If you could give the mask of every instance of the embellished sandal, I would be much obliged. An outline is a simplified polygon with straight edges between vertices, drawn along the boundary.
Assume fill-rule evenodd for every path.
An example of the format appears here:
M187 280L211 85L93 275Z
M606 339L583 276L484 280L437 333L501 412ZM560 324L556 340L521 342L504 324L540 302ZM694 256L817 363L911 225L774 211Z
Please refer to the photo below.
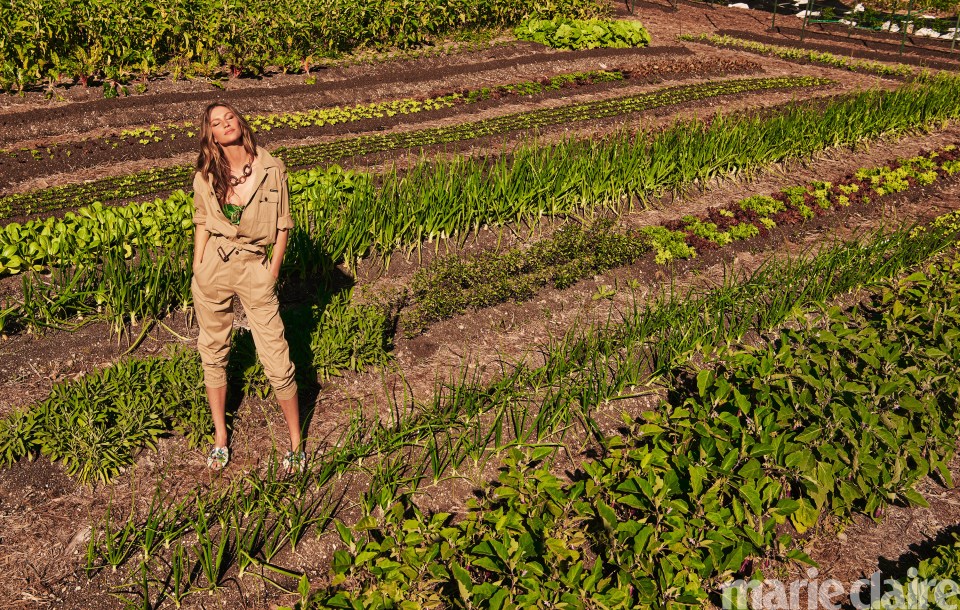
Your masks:
M301 473L305 470L306 462L306 458L305 454L302 450L294 451L291 450L286 452L281 464L283 470L286 474Z
M223 469L229 464L230 454L228 447L213 447L207 458L207 467L212 470L218 471Z

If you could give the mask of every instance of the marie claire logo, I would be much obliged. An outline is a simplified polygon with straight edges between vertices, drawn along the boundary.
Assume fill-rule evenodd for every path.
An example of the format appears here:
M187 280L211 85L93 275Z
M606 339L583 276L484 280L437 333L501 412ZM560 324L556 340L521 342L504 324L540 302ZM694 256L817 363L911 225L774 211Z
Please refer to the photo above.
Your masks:
M848 585L834 579L820 580L818 569L807 569L807 578L784 582L776 579L756 580L735 580L722 587L722 607L726 610L836 610L851 606L859 610L960 610L960 584L950 579L920 579L915 568L909 569L906 581L902 583L893 579L882 579L881 572L876 572L868 579L860 579Z

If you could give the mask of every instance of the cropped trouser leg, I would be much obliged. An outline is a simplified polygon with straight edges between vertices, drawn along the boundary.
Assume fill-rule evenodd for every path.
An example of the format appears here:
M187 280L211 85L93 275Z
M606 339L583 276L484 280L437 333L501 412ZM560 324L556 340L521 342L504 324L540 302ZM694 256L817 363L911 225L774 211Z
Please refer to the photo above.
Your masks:
M237 292L247 317L258 355L277 398L282 400L294 397L297 393L294 366L290 358L288 342L286 341L284 328L279 312L279 303L275 288L275 280L266 265L265 258L245 266L247 274L246 280L236 285Z
M279 312L279 304L274 288L275 282L262 255L248 251L234 252L226 262L219 257L210 239L202 261L196 270L192 284L195 310L200 328L198 348L203 365L205 384L213 389L227 385L226 367L228 359L233 321L232 296L237 295L244 307L261 363L278 399L288 399L296 395L295 370L289 355L289 350Z
M233 304L233 291L227 288L221 277L224 273L222 261L211 246L214 240L211 238L204 253L202 262L195 270L191 285L195 312L199 326L198 347L203 368L205 385L210 388L221 388L227 385L226 369L228 361L234 317Z

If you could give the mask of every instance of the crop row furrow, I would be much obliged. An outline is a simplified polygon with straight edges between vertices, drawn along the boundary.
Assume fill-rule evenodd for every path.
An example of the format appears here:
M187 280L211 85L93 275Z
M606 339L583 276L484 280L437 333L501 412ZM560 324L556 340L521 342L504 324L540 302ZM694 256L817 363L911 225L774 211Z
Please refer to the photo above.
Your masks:
M787 60L816 63L857 72L862 72L903 79L926 78L926 73L902 64L892 65L870 60L859 60L830 53L777 45L771 45L742 39L726 35L708 34L684 34L677 37L680 41L703 43L718 47L728 47Z
M546 285L562 290L583 278L632 263L650 253L657 264L695 257L699 252L764 235L777 226L789 226L853 205L877 203L878 198L933 184L953 177L960 169L960 153L955 145L947 145L935 151L885 165L859 169L834 183L821 181L785 188L771 196L754 195L728 205L711 207L704 213L666 221L660 225L622 231L615 230L613 220L601 220L586 228L574 223L561 227L551 238L500 253L490 252L467 256L448 255L415 272L410 285L411 305L400 313L405 334L413 336L432 323L477 308L486 307L507 301L521 301L531 298Z
M253 132L271 132L276 129L296 131L305 128L329 126L371 119L413 114L507 97L536 95L541 93L608 82L622 81L634 78L632 71L616 70L597 70L584 72L563 73L536 81L524 81L474 89L465 89L425 98L408 98L346 106L323 107L304 111L245 116ZM41 165L54 160L64 161L73 155L77 146L85 144L104 150L136 146L145 146L180 140L194 146L198 130L195 122L187 122L128 129L115 134L34 148L0 150L0 166L14 162L24 164Z
M451 143L472 139L499 135L518 130L529 130L574 122L613 117L658 107L679 104L724 95L731 95L773 89L807 88L831 84L830 80L807 77L779 77L763 79L746 79L673 87L651 93L608 100L575 104L561 107L517 113L469 123L402 133L360 136L354 139L337 141L292 149L279 149L275 152L291 166L305 166L333 162L344 158L394 150Z

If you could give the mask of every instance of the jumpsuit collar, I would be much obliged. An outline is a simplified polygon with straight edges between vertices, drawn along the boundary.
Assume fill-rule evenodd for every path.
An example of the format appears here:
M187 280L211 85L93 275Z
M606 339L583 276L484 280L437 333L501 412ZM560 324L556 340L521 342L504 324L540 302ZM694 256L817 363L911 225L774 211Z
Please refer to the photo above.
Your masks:
M253 188L244 205L249 205L262 186L267 174L266 169L277 166L276 159L262 147L257 147L256 154L252 166L252 181L256 186Z

